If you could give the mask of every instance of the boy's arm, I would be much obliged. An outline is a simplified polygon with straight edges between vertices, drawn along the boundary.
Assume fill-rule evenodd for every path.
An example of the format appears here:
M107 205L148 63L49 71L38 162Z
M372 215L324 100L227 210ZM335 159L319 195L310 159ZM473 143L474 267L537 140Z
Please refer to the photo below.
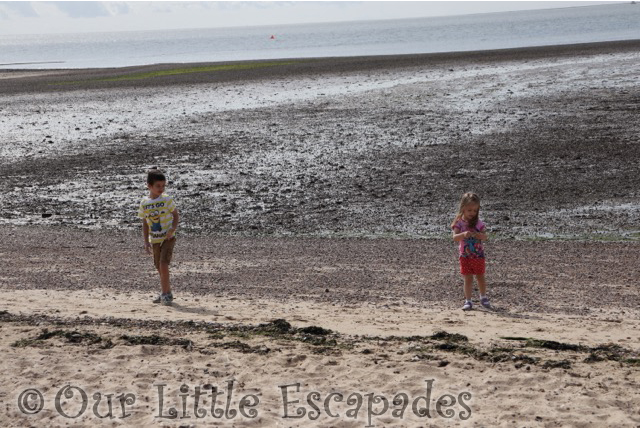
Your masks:
M173 220L172 221L172 226L169 230L167 234L167 239L171 239L175 233L176 230L179 222L179 213L177 208L172 211Z
M149 254L151 253L151 245L149 241L149 227L147 222L146 219L142 219L143 223L143 235L145 251Z

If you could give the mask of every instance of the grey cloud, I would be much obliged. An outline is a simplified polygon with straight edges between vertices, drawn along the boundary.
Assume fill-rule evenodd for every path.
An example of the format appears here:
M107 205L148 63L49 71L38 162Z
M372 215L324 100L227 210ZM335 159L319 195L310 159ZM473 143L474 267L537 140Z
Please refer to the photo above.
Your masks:
M121 15L129 13L131 10L130 6L125 2L110 2L109 5L109 9L114 13L117 15Z
M4 9L4 11L10 11L16 13L22 17L35 17L39 16L37 12L33 9L31 2L17 2L0 2L0 9ZM6 12L2 14L6 16L8 15Z
M50 2L60 10L72 18L87 18L109 16L111 15L102 2Z
M179 9L188 9L192 10L195 9L212 10L221 6L224 8L224 4L229 2L205 1L199 1L193 2L189 1L173 2L172 1L164 2L157 1L157 2L144 3L149 5L154 12L159 13L171 13Z

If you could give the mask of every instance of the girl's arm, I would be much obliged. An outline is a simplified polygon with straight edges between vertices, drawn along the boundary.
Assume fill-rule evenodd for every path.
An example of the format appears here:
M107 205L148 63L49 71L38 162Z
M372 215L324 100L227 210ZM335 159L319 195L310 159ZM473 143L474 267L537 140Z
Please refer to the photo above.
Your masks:
M470 231L460 233L458 228L453 227L453 240L456 242L458 242L471 236L471 232L468 232Z
M473 237L481 241L487 240L486 226L483 221L479 221L479 223L477 227L479 226L479 230L471 235L473 236Z
M482 241L487 240L487 236L486 232L477 232L473 234L473 238L474 237L477 239Z

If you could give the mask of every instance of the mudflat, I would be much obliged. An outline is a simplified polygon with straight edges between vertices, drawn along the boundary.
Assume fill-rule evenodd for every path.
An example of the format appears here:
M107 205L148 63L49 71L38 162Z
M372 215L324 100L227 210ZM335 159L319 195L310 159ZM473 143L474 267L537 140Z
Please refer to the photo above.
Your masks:
M8 223L137 228L133 212L143 190L144 171L151 165L167 169L171 189L185 211L184 229L202 234L301 236L371 236L444 237L460 194L470 190L482 195L483 215L498 237L629 239L638 238L638 154L637 42L622 42L579 46L386 58L304 60L303 65L276 65L232 71L188 72L160 77L125 70L69 71L71 81L99 73L127 78L114 81L92 80L71 91L57 75L1 80L3 94L1 195L3 220ZM107 199L93 207L90 198L97 193ZM40 87L38 93L11 93L10 88L25 90ZM160 71L176 66L156 66L149 69Z

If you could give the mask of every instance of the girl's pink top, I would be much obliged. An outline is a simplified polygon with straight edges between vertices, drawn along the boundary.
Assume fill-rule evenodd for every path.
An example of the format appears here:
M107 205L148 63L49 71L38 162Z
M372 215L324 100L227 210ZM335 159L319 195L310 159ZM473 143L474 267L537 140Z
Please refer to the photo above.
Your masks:
M459 257L476 258L484 258L485 256L482 242L475 238L467 238L460 241L459 248ZM459 219L452 228L456 228L460 234L467 231L478 232L484 232L486 228L484 222L478 220L474 229L470 229L466 221Z

